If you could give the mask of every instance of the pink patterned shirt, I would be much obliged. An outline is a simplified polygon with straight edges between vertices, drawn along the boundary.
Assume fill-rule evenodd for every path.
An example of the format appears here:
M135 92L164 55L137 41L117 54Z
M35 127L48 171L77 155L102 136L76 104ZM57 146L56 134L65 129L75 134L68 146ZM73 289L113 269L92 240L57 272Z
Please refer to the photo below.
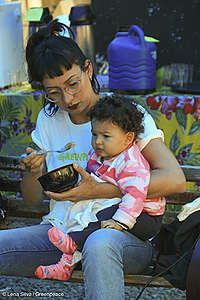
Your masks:
M146 199L150 177L150 168L148 163L141 153L137 145L133 143L124 151L114 158L101 163L99 155L92 149L89 153L89 160L87 166L87 171L96 175L103 180L118 186L123 194L119 207L113 217L117 221L126 225L130 230L134 225L137 218L143 211L153 216L161 215L164 213L166 201L164 198Z

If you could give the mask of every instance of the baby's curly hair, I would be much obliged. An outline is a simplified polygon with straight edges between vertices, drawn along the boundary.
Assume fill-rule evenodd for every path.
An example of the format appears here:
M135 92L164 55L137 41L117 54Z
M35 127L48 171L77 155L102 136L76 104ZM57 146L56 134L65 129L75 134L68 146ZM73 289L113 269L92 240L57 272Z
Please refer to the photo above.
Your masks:
M115 94L111 96L106 96L100 99L91 109L88 113L90 120L105 121L110 121L114 124L118 126L126 132L134 132L136 137L140 133L144 132L144 127L142 123L144 114L137 106L133 101L134 100L127 97Z

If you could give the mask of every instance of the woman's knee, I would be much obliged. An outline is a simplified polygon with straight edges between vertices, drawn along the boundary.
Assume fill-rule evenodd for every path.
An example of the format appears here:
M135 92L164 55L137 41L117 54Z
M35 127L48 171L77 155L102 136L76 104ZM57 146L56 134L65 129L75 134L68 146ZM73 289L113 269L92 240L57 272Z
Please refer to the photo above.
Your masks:
M98 253L106 253L104 252L109 250L108 249L112 248L116 241L115 238L116 235L114 231L116 231L117 230L105 229L101 229L92 233L87 239L84 245L83 249L83 253L87 252L88 253L94 253L94 255Z
M151 246L147 243L140 240L134 236L126 232L120 231L113 229L100 229L90 235L87 239L83 248L82 254L82 258L83 268L88 267L86 266L91 265L91 261L93 261L93 267L101 265L105 263L109 265L112 261L113 262L124 265L124 270L128 273L134 273L136 274L142 271L149 263L151 259L152 251Z

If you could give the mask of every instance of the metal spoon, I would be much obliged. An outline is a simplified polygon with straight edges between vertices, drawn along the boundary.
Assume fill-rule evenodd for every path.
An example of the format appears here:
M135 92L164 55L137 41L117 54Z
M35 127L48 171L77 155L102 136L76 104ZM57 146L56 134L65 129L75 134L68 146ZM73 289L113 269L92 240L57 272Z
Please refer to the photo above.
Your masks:
M45 151L41 150L37 152L38 155L45 154L50 153L48 152L53 152L62 153L69 150L76 145L75 144L74 142L70 142L68 143L62 148L58 150L47 150ZM27 155L27 153L25 153L21 155L20 159L22 159L26 157Z
M48 150L44 151L42 150L37 152L38 155L45 154L50 152L54 152L61 153L69 150L76 145L74 144L76 143L70 142L68 143L62 148L58 150Z

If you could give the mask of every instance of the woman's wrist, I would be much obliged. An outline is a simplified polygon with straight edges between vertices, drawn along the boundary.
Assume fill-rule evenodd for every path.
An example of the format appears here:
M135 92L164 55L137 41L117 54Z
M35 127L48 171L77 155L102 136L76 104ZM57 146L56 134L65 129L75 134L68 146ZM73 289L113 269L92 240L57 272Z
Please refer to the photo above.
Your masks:
M41 170L36 172L32 172L34 171L29 168L27 168L25 172L26 177L27 179L29 178L30 180L37 181L37 180L41 175L42 177L42 172Z
M98 198L109 198L107 199L116 198L122 198L123 195L120 190L119 187L107 182L99 183L97 181L96 190L96 196L98 196Z

